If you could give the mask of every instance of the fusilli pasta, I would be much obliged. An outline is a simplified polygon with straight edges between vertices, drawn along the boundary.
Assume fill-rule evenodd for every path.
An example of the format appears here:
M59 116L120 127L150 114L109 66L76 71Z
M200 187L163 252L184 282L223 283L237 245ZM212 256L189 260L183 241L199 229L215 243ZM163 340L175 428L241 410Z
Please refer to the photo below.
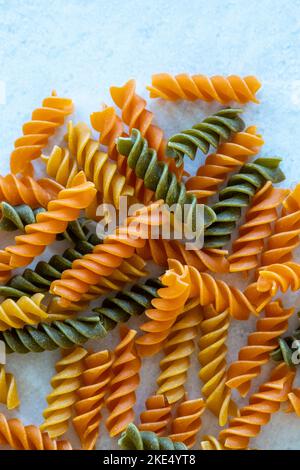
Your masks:
M141 423L138 427L140 431L147 431L154 432L159 437L166 434L167 428L171 420L171 407L168 402L168 401L164 395L155 394L157 395L150 396L146 401L146 410L140 414L140 419Z
M10 410L15 408L19 406L20 402L18 394L17 385L14 375L5 371L5 366L0 364L0 403L6 405L7 409Z
M183 401L185 402L180 403L177 409L176 416L172 423L172 432L169 436L173 442L183 442L190 449L195 443L197 435L201 427L201 416L205 409L205 402L199 398L200 399L188 400Z
M119 446L124 450L183 450L187 449L186 445L180 442L172 442L171 438L165 437L160 437L153 432L149 431L141 431L132 423L130 423L122 434L118 442Z
M29 224L34 224L36 221L36 215L46 210L43 208L33 209L32 210L30 206L26 205L13 206L5 202L0 202L0 211L1 215L0 224L0 231L14 231L19 230L24 231L25 226Z
M43 320L47 319L48 315L42 305L42 302L44 298L44 294L34 294L31 298L26 296L20 297L17 302L11 299L7 299L0 303L0 331L4 331L10 328L20 328L26 325L32 325L40 322Z

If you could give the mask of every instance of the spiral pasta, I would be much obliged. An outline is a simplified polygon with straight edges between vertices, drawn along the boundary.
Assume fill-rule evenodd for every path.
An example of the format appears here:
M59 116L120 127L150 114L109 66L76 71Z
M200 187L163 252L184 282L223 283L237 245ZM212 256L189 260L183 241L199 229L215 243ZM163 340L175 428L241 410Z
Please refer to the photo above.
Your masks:
M187 206L189 211L187 217L188 224L192 226L193 230L195 229L195 223L197 199L193 194L187 194L184 183L179 183L176 178L175 174L169 171L167 165L162 162L158 162L156 153L154 149L149 149L147 141L143 138L137 129L132 129L131 137L127 138L119 137L117 144L118 151L127 158L129 167L133 169L138 177L144 180L145 187L155 192L155 200L163 199L170 206L176 203L180 204L182 207ZM207 206L204 206L204 224L206 227L210 225L216 220L214 211Z
M198 168L196 175L189 178L185 182L187 191L191 192L197 197L198 201L205 201L207 197L214 195L218 189L225 181L228 174L239 169L253 156L257 154L264 142L260 134L258 134L255 126L250 126L243 131L235 133L231 136L230 141L221 142L217 148L215 153L208 155L205 160L205 163Z
M273 264L259 270L257 285L257 289L260 293L268 295L272 297L279 291L285 293L290 287L292 291L296 291L300 289L300 264L292 262L286 262L288 263L277 264Z
M295 188L284 201L284 206L282 210L281 217L275 222L272 234L268 239L266 248L262 254L262 265L267 266L271 264L292 261L292 251L299 246L300 242L300 185L297 185Z
M99 352L89 353L84 359L84 369L81 376L82 384L76 393L78 401L74 404L75 414L73 421L74 427L80 439L83 450L93 450L99 435L99 426L101 419L101 411L104 405L104 400L111 378L111 368L113 361L113 357L109 351L105 350Z
M227 386L231 388L236 388L242 396L246 395L250 388L252 380L260 374L262 366L268 362L270 355L276 348L278 344L278 338L288 329L288 321L294 312L294 308L284 309L280 299L271 303L265 307L265 312L264 317L257 320L255 332L249 334L247 340L247 345L241 348L237 360L230 364L227 375Z
M33 425L24 426L22 422L18 419L8 419L0 412L0 445L7 445L13 449L20 450L72 450L71 444L66 440L55 440L50 438L48 433L44 432L41 432L39 428Z
M168 402L165 396L157 394L149 397L146 401L146 410L140 414L140 419L141 423L138 427L140 431L154 432L159 437L165 434L167 430L168 425L171 419L171 407Z
M201 449L204 450L208 451L211 450L225 450L223 445L218 441L218 439L211 435L207 435L205 436L204 436L202 441L201 442Z
M10 231L21 230L23 231L26 225L35 223L37 214L45 211L44 207L32 210L30 206L26 205L13 206L3 201L0 205L1 218L0 221L0 231Z
M172 423L172 432L169 436L173 442L183 442L190 449L195 443L197 434L201 427L201 416L205 409L205 403L202 399L198 398L193 400L185 400L184 402L180 403L177 409L176 416Z
M77 392L81 385L81 376L84 370L84 364L83 359L87 356L87 351L81 347L78 347L66 355L56 363L56 370L57 374L51 379L52 392L47 397L48 406L43 413L45 420L39 428L43 431L47 431L51 438L55 438L64 434L68 428L68 423L71 417L73 407L78 399Z
M236 416L237 412L237 408L231 397L231 391L226 385L226 378L227 364L226 360L227 352L226 341L227 341L230 318L228 311L217 313L212 306L204 307L203 318L201 325L202 335L199 340L199 352L198 356L201 367L198 377L203 381L202 392L208 409L218 417L220 426L225 426L229 415Z
M300 388L295 388L288 394L289 406L289 407L287 410L287 412L295 412L298 417L300 417Z
M258 391L250 397L249 404L240 409L240 415L230 421L228 428L221 431L219 438L222 444L228 449L247 449L250 438L256 437L260 433L261 427L266 425L270 420L272 414L279 411L281 402L286 401L291 390L292 385L295 373L283 363L272 370L269 380L260 386Z
M136 248L142 248L145 243L145 236L149 231L151 226L159 226L160 222L158 219L156 210L162 204L158 202L142 209L136 212L134 216L129 218L125 221L124 225L116 229L114 233L106 237L101 245L96 245L91 254L84 255L81 260L75 260L72 265L72 269L64 271L61 280L55 281L51 284L50 292L61 297L61 305L67 305L71 302L79 302L84 294L89 290L90 286L96 286L108 276L112 275L114 271L121 265L122 261L132 257L134 255Z
M250 200L261 187L268 181L275 183L283 181L285 177L279 167L280 159L276 158L260 158L243 166L239 173L231 177L226 187L219 194L219 202L215 203L212 207L216 214L217 220L210 227L206 228L204 235L204 247L209 248L222 248L226 243L230 241L231 235L235 228L237 222L241 216L241 212L243 208L249 206Z
M6 251L11 255L10 260L10 265L15 268L25 266L32 262L34 258L42 253L46 247L55 240L56 235L65 231L69 221L76 220L79 216L80 210L85 208L90 204L94 197L96 192L93 183L87 182L83 173L79 173L73 182L73 186L67 189L62 189L55 200L49 202L47 211L38 214L36 218L37 222L26 226L24 235L15 236L16 245L7 247Z
M106 427L111 437L117 436L126 429L127 425L134 419L134 414L133 407L136 401L136 396L135 392L139 384L139 373L141 362L136 353L134 339L137 331L131 330L124 326L120 326L120 342L114 350L114 360L112 366L112 377L109 390L109 395L105 402L110 416L106 420Z
M0 333L0 340L5 343L7 354L15 352L21 354L25 354L31 352L36 352L51 351L60 348L65 349L69 349L83 344L90 339L97 339L105 337L107 332L98 317L77 317L76 319L56 320L50 324L46 322L39 323L36 329L28 324L21 329L11 329Z
M14 206L22 204L26 204L33 208L42 207L46 207L50 200L55 198L60 190L62 189L61 185L47 178L36 181L32 178L28 177L18 177L12 174L8 174L5 176L0 176L0 201L9 203Z
M0 282L4 283L6 282L10 279L11 275L12 269L10 266L10 255L4 250L0 250Z
M10 160L11 172L15 174L20 173L32 176L34 170L31 161L40 157L42 150L48 143L49 138L53 135L57 128L63 125L66 116L73 112L73 105L72 100L65 98L59 98L54 90L51 96L44 99L41 107L36 109L32 112L31 121L26 122L23 126L23 136L19 138L15 141L15 147L11 154Z
M17 385L14 375L5 371L5 366L0 364L0 403L6 405L7 409L10 410L15 408L19 406L20 402L18 394Z
M130 423L122 434L118 442L119 446L124 450L183 450L187 449L186 445L180 442L172 442L170 438L166 437L159 437L156 433L149 431L141 431L132 423Z
M31 298L26 296L20 297L18 301L16 302L11 299L7 299L0 303L0 331L4 331L10 328L20 328L25 325L32 325L38 323L43 320L47 319L48 315L41 305L45 295L40 294L34 294Z
M259 258L264 246L264 241L272 234L272 225L278 217L277 210L287 195L288 190L273 187L270 180L254 195L251 206L248 211L246 217L246 221L239 229L239 237L234 241L232 253L229 257L230 265L230 272L241 272L248 271L255 268L259 265Z
M177 402L185 396L185 384L187 380L187 373L190 366L190 358L195 348L194 340L197 336L199 325L202 319L202 310L197 306L185 312L178 317L170 332L169 336L164 345L164 356L160 363L161 372L157 380L159 388L157 394L163 394L171 405Z
M241 109L237 109L225 108L206 118L201 122L188 129L175 134L168 139L167 147L169 155L175 159L177 166L181 166L185 156L187 156L193 161L199 148L204 154L208 153L210 146L217 148L220 143L221 139L228 140L232 133L240 132L244 130L245 125L239 115L242 111Z
M278 343L276 343L274 348L270 355L274 361L284 361L290 368L294 367L298 365L299 357L299 348L300 330L299 326L292 334L283 338L279 338ZM287 330L287 326L281 333L282 334ZM298 311L298 320L300 320L300 315ZM296 357L292 356L295 354ZM290 310L294 311L293 309Z
M217 101L223 104L233 101L240 103L245 103L251 101L255 103L260 103L256 97L256 92L260 89L261 84L255 76L250 76L242 77L235 75L231 75L227 77L221 76L214 76L210 77L199 74L191 76L183 73L175 76L165 73L160 73L152 75L152 85L146 87L150 92L150 98L160 98L173 101L180 100L187 100L192 101L200 99L206 101Z

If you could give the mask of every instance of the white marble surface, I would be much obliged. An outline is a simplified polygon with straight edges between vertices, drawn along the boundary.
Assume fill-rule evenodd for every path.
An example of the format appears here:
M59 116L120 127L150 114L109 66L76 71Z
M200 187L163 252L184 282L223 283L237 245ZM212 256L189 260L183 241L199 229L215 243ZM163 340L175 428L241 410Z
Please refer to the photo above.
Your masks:
M146 97L145 84L149 83L152 73L164 71L215 74L257 74L264 86L259 94L261 106L249 105L244 115L247 123L257 124L265 139L262 155L282 155L282 165L287 177L285 185L293 187L300 178L298 147L300 108L300 69L299 65L300 29L300 1L260 0L209 0L143 0L110 1L96 0L23 0L0 0L0 80L6 89L6 100L0 107L1 154L0 171L4 175L9 170L9 155L15 138L19 136L22 123L29 118L32 109L54 88L62 95L70 96L75 100L76 111L74 120L83 119L89 120L89 112L96 110L103 101L110 102L108 89L111 84L119 85L131 78L137 78L138 91ZM49 382L58 353L46 353L41 355L9 356L9 369L16 373L22 402L20 409L9 413L0 405L0 410L11 416L18 416L26 423L40 424L46 395L50 390ZM252 445L260 449L300 449L300 422L295 416L277 413ZM193 123L213 109L200 103L175 105L153 101L148 106L155 112L157 123L164 128L168 137L174 131ZM158 371L158 361L144 361L136 411L141 411L146 396L155 391L154 379ZM236 358L239 347L245 343L247 333L253 329L254 318L245 323L233 322L230 334L230 359ZM197 364L195 356L189 376L188 387L191 397L198 397L200 390L197 374ZM216 433L218 429L215 418L208 412L204 419L201 434ZM111 448L112 444L102 426L101 437L96 448ZM118 340L115 332L97 348L112 347ZM300 305L295 295L287 295L286 305ZM263 376L255 382L255 387L266 375L269 367L265 367ZM79 445L71 430L69 436L74 444ZM1 234L1 246L5 246L8 239Z

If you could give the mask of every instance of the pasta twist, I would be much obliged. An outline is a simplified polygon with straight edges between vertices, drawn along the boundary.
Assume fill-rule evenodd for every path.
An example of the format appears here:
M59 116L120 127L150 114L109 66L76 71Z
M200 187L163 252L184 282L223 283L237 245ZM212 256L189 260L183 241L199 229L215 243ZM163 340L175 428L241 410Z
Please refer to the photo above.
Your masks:
M219 194L219 202L213 205L212 207L216 214L217 218L216 222L205 230L205 235L204 247L211 248L222 248L226 243L230 241L231 235L236 227L236 223L240 219L242 209L250 204L250 200L259 189L268 181L275 183L283 181L285 177L279 167L280 158L260 158L251 163L244 165L238 174L232 176L227 185Z
M169 166L170 170L176 174L177 178L181 179L183 172L183 166L179 169L176 167L175 162L167 158L165 154L166 146L162 129L152 123L154 116L152 112L146 109L146 101L136 93L136 84L135 80L130 80L121 87L111 87L110 91L112 98L115 103L122 111L122 120L129 128L129 133L134 128L138 129L143 137L148 141L149 147L154 149L157 153L158 160L164 162Z
M292 262L286 262L288 263L277 264L273 264L259 270L259 275L257 283L257 291L269 295L273 297L279 290L284 293L285 293L290 287L292 291L296 291L300 289L300 264Z
M213 153L206 157L204 164L199 167L195 176L191 176L185 183L188 191L193 193L197 197L198 201L205 201L207 197L214 195L218 189L225 181L228 174L241 168L250 158L258 153L260 148L264 142L260 134L258 134L255 126L250 126L244 131L233 134L229 141L220 143L215 153Z
M164 345L164 357L160 362L160 366L161 372L157 380L159 388L157 393L162 394L167 398L168 403L172 404L177 402L185 396L185 384L187 380L187 373L190 366L190 358L195 348L194 339L197 337L199 325L202 319L202 313L198 306L185 312L180 316L177 319L171 330L170 334Z
M205 399L206 406L214 415L218 417L220 426L225 426L229 415L236 416L237 412L237 408L235 404L231 399L231 391L226 385L226 377L227 363L226 359L227 353L226 341L227 341L230 318L228 311L217 313L213 307L209 306L204 309L204 317L201 326L202 335L199 341L199 352L198 356L201 367L198 377L203 381L202 392Z
M81 260L75 260L72 265L72 269L64 271L61 280L55 281L51 284L50 292L61 297L61 305L66 306L71 302L79 302L84 294L90 289L90 286L96 286L108 277L113 274L115 269L121 265L122 261L132 257L136 249L144 247L145 241L145 237L151 226L159 226L160 222L157 216L156 209L160 207L161 203L159 202L136 212L134 216L127 219L123 226L117 228L115 232L105 238L103 244L94 246L93 253L85 255Z
M4 342L6 346L6 352L11 353L16 352L20 354L25 354L31 352L36 352L51 351L60 348L65 349L69 349L77 345L81 345L90 339L97 339L105 337L107 333L98 317L78 317L75 319L69 319L62 321L54 321L50 324L46 322L41 323L35 328L29 325L25 326L21 329L11 329L0 333L0 340Z
M172 442L170 438L166 437L160 437L153 432L149 431L141 431L131 422L127 427L125 432L122 433L121 437L118 442L119 446L124 450L186 450L187 448L185 444L181 442Z
M7 299L0 303L0 331L4 331L10 328L20 328L26 325L32 325L38 323L43 320L47 319L48 315L43 308L42 303L44 296L43 294L36 294L30 298L26 296L20 297L18 301L16 302L11 299Z
M205 409L205 404L203 399L187 400L183 402L178 406L176 416L172 423L172 434L168 436L174 442L182 442L189 448L193 447L195 443L197 435L201 427L201 416Z
M104 398L111 379L111 368L113 361L112 354L106 350L89 354L84 358L84 370L82 374L82 385L77 391L77 395L78 401L74 404L75 416L73 419L73 425L80 439L83 450L93 450L99 435L99 426L101 419L101 411L104 405Z
M222 444L228 449L247 449L250 438L256 437L260 433L261 427L266 425L270 420L273 413L279 411L281 403L287 400L291 388L295 373L283 363L272 370L269 380L260 386L259 391L250 397L249 404L240 409L240 416L231 420L228 428L221 431L219 437Z
M19 406L20 402L18 395L17 384L14 375L5 371L5 366L0 364L0 403L6 405L7 409L10 410L15 408Z
M278 343L276 342L273 350L270 355L274 361L282 361L284 360L287 365L292 368L298 365L299 355L300 326L297 329L293 331L292 335L283 338L279 338ZM288 326L287 324L285 330L279 333L282 334L287 330ZM300 315L298 311L298 320L300 319ZM289 309L293 312L295 309ZM293 356L294 352L296 355L296 357Z
M268 362L270 355L276 348L278 344L278 338L288 329L288 321L294 312L294 308L284 309L280 299L271 303L265 307L265 312L264 317L257 320L255 332L249 334L247 341L247 345L241 348L237 360L230 364L227 375L227 386L231 388L236 388L242 396L246 395L250 388L252 380L260 374L262 366Z
M77 392L81 385L81 376L84 370L84 364L83 359L87 356L87 351L81 347L77 347L71 352L56 363L56 369L57 373L51 380L52 391L47 397L48 406L43 413L45 420L39 428L43 431L47 431L51 438L55 438L64 434L68 428L68 423L71 417L73 407L78 399Z
M35 224L30 224L25 227L25 235L20 235L15 237L16 245L7 247L6 251L11 255L10 264L13 268L25 266L32 262L35 257L39 255L44 251L45 247L54 242L56 235L65 231L69 222L75 220L79 217L80 210L88 207L95 195L96 191L93 184L86 181L84 174L80 173L73 182L73 186L67 189L62 189L55 200L49 202L48 206L46 211L37 215Z
M218 441L218 439L211 435L206 435L208 436L204 436L202 441L201 442L201 449L204 450L208 451L211 450L225 450L223 445Z
M20 230L24 231L25 226L29 224L33 224L36 222L36 218L37 214L45 211L44 207L32 210L30 206L26 205L13 206L3 201L0 205L1 216L0 225L0 231L11 231Z
M233 101L240 103L246 103L250 101L257 103L259 102L255 95L262 85L257 78L253 76L242 77L235 75L231 75L227 77L221 76L214 76L210 77L200 74L191 76L183 73L175 76L165 73L160 73L152 75L152 85L146 87L150 92L150 98L160 98L167 100L175 101L180 99L192 101L200 99L206 101L217 101L223 104Z
M18 177L12 174L9 174L5 176L0 176L0 199L2 202L6 202L14 206L22 204L26 204L33 208L42 207L46 207L50 200L56 197L58 193L62 188L58 183L47 178L41 179L37 181L29 177Z
M0 282L3 283L7 282L10 279L11 275L12 268L10 266L10 255L4 250L0 250Z
M193 161L199 148L204 154L208 153L210 146L217 148L220 143L221 139L228 140L232 133L240 132L244 130L245 125L243 121L238 115L243 111L240 109L235 109L227 108L221 110L214 114L206 118L201 122L188 129L175 134L168 140L167 147L169 155L175 159L177 166L181 166L183 162L184 157L187 156Z
M25 426L23 424L19 419L8 419L0 412L0 445L7 445L16 450L72 450L71 444L65 440L54 440L49 437L48 433L44 432L41 432L39 428L33 425Z
M230 272L239 272L248 271L255 268L259 265L259 258L264 246L264 242L272 233L273 224L278 217L277 210L287 195L288 190L273 187L271 181L268 181L257 193L253 198L251 206L246 215L246 221L239 229L239 237L234 241L232 253L229 257L230 265Z
M31 161L40 157L42 150L48 143L49 138L53 135L57 128L63 125L66 116L70 115L73 111L73 105L72 100L65 98L59 98L54 90L51 96L44 99L41 107L36 109L32 112L31 121L26 122L23 126L23 136L19 138L15 141L15 147L11 154L10 162L11 172L15 174L20 173L32 176L33 172L33 166Z
M109 395L106 401L106 406L109 412L109 416L106 421L106 427L111 437L115 437L125 430L127 426L134 418L134 414L133 407L136 401L136 396L135 392L139 384L139 372L141 365L140 359L137 355L134 342L136 331L130 330L124 326L120 326L120 342L114 350L114 360L112 366L112 377L109 390Z
M144 180L145 187L154 191L156 200L162 199L169 205L177 203L183 207L188 205L189 212L187 216L188 223L195 229L195 223L197 199L193 194L187 194L184 183L179 183L176 178L175 174L169 171L167 165L162 162L158 162L155 149L149 149L147 141L143 138L137 129L132 129L131 137L127 138L119 137L117 145L118 151L127 158L129 167L135 170L136 175ZM211 225L215 220L215 216L214 211L207 206L204 206L204 222L205 226Z
M298 417L300 417L300 388L296 388L292 390L292 392L288 394L289 406L289 407L287 410L287 412L295 412Z
M140 431L154 432L159 437L165 434L169 423L171 419L171 407L168 402L165 396L156 394L149 397L146 401L146 410L141 413L140 418L141 423L138 427Z
M292 260L292 251L299 246L300 242L300 185L297 185L295 189L291 192L284 202L284 206L282 210L281 217L274 223L273 232L268 239L266 248L262 255L262 265L267 266L271 264L278 263L287 262Z

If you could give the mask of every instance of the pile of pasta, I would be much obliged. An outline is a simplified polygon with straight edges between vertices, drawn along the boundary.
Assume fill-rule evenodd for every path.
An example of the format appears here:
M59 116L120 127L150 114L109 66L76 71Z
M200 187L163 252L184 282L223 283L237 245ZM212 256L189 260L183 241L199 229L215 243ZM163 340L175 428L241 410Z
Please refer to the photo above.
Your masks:
M73 110L73 100L59 97L54 91L32 114L15 143L10 159L11 174L0 176L0 231L13 233L11 244L0 249L0 341L6 352L6 363L0 364L0 403L10 411L20 405L17 382L9 367L11 354L44 353L60 348L61 356L56 365L41 425L25 425L18 419L9 419L0 413L0 444L17 449L40 450L72 450L70 442L61 439L72 425L78 436L83 450L101 448L102 425L122 449L173 449L200 448L204 450L250 449L251 441L280 409L300 415L300 389L293 387L296 371L294 342L300 339L299 329L287 337L288 322L295 310L286 306L283 293L300 290L300 265L293 260L293 253L300 243L300 185L288 190L277 185L284 180L279 158L258 156L264 143L255 125L245 125L243 118L244 105L256 102L260 83L255 77L186 75L173 76L163 73L152 76L150 98L177 103L181 100L195 101L200 110L202 102L219 103L219 109L186 129L166 138L143 98L137 94L135 80L110 89L113 104L91 113L90 124L69 120ZM162 223L153 210L174 203L189 207L188 222L193 228L197 203L204 207L204 243L202 248L189 250L181 240L141 236ZM103 238L96 233L97 207L102 203L112 204L118 211L121 196L144 205ZM161 354L159 375L139 417L135 416L143 358ZM231 323L245 320L257 315L256 325L233 363L228 362L226 345ZM188 374L192 357L196 353L199 363L199 388L191 398L187 394ZM218 436L206 435L201 428L204 413L217 420L221 429ZM271 364L269 377L252 393L252 384L267 363ZM111 333L120 338L114 350L103 349L100 344ZM54 250L63 242L68 246L64 252L60 249L47 260L39 258L49 246ZM200 166L193 176L184 169L186 159L198 160ZM161 277L150 277L147 270L150 260L160 267ZM233 275L247 284L242 290L227 282ZM140 317L139 327L132 329L125 324L134 317ZM64 125L66 130L63 142L55 140L55 134ZM240 408L235 401L237 393L248 401ZM36 178L37 166L44 168L45 178Z

